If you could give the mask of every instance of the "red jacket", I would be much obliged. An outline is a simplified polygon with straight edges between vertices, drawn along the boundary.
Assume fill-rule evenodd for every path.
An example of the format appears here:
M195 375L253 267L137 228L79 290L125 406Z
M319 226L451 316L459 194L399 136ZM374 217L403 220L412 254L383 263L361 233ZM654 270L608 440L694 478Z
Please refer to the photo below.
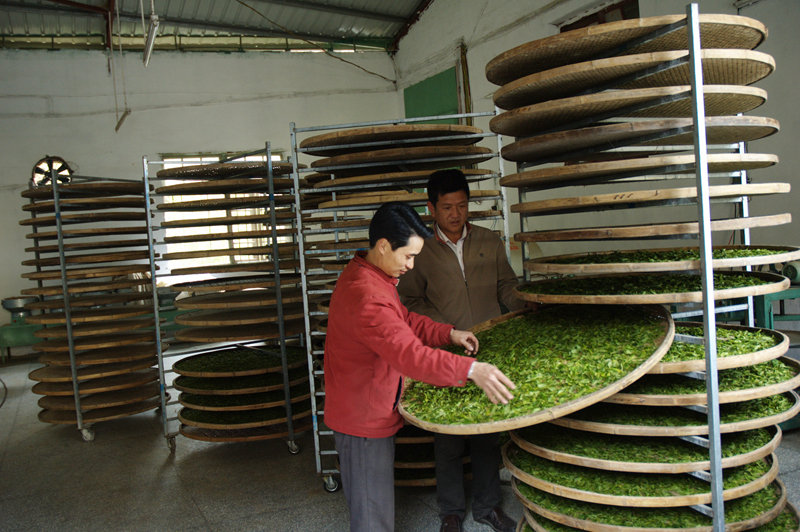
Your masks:
M365 260L365 252L360 252L348 265L337 282L330 303L324 361L325 392L324 423L335 431L359 437L380 438L392 436L402 427L403 421L396 408L404 376L439 386L464 386L473 358L457 355L430 347L449 344L452 326L436 323L429 318L409 311L402 305L396 290L397 280Z

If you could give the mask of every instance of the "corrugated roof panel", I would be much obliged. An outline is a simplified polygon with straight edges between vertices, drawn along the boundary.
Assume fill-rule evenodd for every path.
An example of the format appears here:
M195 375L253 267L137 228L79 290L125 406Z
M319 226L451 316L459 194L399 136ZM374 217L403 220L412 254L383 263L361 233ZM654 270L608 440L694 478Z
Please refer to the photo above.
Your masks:
M235 0L155 0L155 12L162 21L159 30L159 37L182 36L205 37L230 36L254 36L265 43L269 35L296 40L275 23L303 38L325 42L363 43L374 46L380 43L388 44L414 14L420 0L267 0L248 2L260 15ZM5 36L58 36L97 35L105 38L106 26L103 14L43 0L8 0L8 4L0 7L0 32ZM123 38L142 38L143 33L139 0L117 0L121 22L114 21L113 34L120 32ZM85 5L104 9L108 0L77 0ZM145 25L150 15L150 2L144 0ZM229 49L230 43L225 40L225 49Z

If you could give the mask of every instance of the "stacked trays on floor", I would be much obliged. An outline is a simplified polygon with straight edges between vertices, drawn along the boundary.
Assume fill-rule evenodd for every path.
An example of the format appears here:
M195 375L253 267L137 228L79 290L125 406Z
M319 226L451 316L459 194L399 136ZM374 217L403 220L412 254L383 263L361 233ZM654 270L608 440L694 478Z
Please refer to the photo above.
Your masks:
M402 200L416 207L425 207L428 194L409 191L425 188L429 175L437 169L461 167L469 182L476 183L497 177L496 172L470 167L498 155L493 150L475 145L486 136L480 128L465 125L423 124L406 124L354 127L316 135L300 141L298 152L321 157L311 162L310 169L315 173L300 173L313 187L300 190L308 196L326 194L314 208L303 208L304 219L302 231L308 285L303 289L328 292L322 301L306 309L310 316L322 320L309 335L308 345L314 345L314 340L323 338L326 332L329 300L335 281L322 281L332 274L336 276L343 270L356 251L369 249L368 228L372 215L383 203ZM398 442L398 456L408 456L408 460L399 458L395 470L396 485L418 486L435 484L431 436L425 436L421 441L409 435ZM502 219L502 198L499 190L485 190L473 184L470 201L481 206L469 212L470 221ZM309 349L313 370L318 377L322 376L322 348ZM334 449L332 438L321 438L321 445L329 449L317 449L323 462L328 460L326 451ZM323 221L318 229L307 228L311 220L333 216L332 221ZM321 468L327 470L337 467L332 459ZM314 412L323 411L315 401ZM319 426L325 431L321 413ZM432 221L431 216L423 216L423 220ZM320 262L307 262L318 257Z
M525 242L594 243L600 250L525 261L525 269L543 278L518 288L519 298L542 303L589 305L681 304L702 301L697 247L605 252L621 240L647 241L694 237L699 230L694 209L682 221L675 216L653 224L658 207L697 204L696 188L669 186L678 178L695 176L686 27L627 44L686 17L678 16L622 21L574 31L528 43L501 54L486 66L487 79L501 86L495 94L495 104L507 110L492 119L491 130L517 138L501 152L506 159L519 163L518 173L502 177L500 185L519 188L522 202L511 209L544 230L524 230L515 239ZM705 370L705 361L698 324L677 324L678 338L664 357L626 387L569 413L557 413L547 426L521 427L511 433L513 441L504 447L504 461L514 477L513 491L526 508L520 530L557 530L565 527L594 532L618 530L711 530L712 519L689 507L711 503L708 452L697 438L708 435L705 382L689 376ZM789 339L774 331L722 325L717 328L725 511L727 525L741 531L771 523L770 530L797 531L797 511L787 502L773 451L780 441L779 423L796 415L800 406L793 390L799 382L797 362L784 357ZM778 122L770 118L736 115L754 110L766 100L766 92L750 85L773 72L773 58L754 50L767 36L766 28L755 20L736 16L700 15L706 120L709 144L722 146L708 156L710 175L766 168L778 162L773 154L730 153L730 145L765 137L778 131ZM714 249L715 300L737 298L784 290L789 282L781 276L734 269L797 259L798 248L773 246L725 246ZM737 180L708 189L714 203L790 192L786 183L752 184L734 174ZM754 217L715 217L711 231L731 231L788 224L790 215L780 213ZM591 212L591 227L547 229L547 216L557 215L560 226ZM614 211L651 213L644 224L615 225ZM604 185L600 193L578 193L575 186ZM633 187L631 180L658 183L659 188Z
M279 345L259 349L236 347L204 354L194 355L180 360L173 365L173 370L180 375L173 384L181 393L178 400L183 407L177 415L181 423L180 433L192 439L217 442L252 441L288 437L287 410ZM310 429L310 391L305 348L287 346L287 364L292 418L294 432Z
M23 261L24 266L34 266L36 270L22 276L37 282L38 287L22 290L23 295L36 296L40 299L25 306L28 310L40 312L29 317L26 322L45 325L34 334L43 340L32 347L43 354L38 360L46 366L33 371L28 377L38 382L32 391L41 395L39 421L58 424L78 424L72 369L77 378L83 425L123 417L160 407L161 403L157 369L153 368L157 358L152 302L144 184L135 182L84 181L74 175L71 183L59 184L59 206L61 214L61 231L57 230L53 186L41 186L23 191L22 196L31 202L22 208L33 215L19 223L34 230L26 236L35 244L25 250L35 253L35 259ZM62 283L62 263L66 269L66 295ZM69 330L65 310L68 302L72 326ZM70 341L75 357L73 369L70 355ZM63 254L59 252L58 238L63 239ZM84 439L90 439L94 434L84 432Z
M267 347L237 347L216 350L184 358L173 365L173 370L180 375L172 385L182 393L179 400L184 407L179 413L180 433L192 439L219 442L248 441L288 436L287 416L291 415L294 431L307 430L308 375L305 358L297 359L297 348L287 347L287 377L291 392L291 401L286 404L279 342L302 335L304 314L294 239L296 218L291 164L273 161L272 165L274 213L270 211L269 168L265 162L233 162L164 169L156 174L156 178L175 181L155 189L166 200L156 207L168 217L160 226L168 232L162 242L170 247L162 259L171 261L170 275L191 276L196 280L172 284L170 290L179 294L174 304L177 310L175 340L185 345L267 341ZM170 217L170 213L192 213L185 217ZM283 338L279 326L279 310L283 318ZM278 237L277 256L273 247L273 236ZM271 218L274 214L277 225L273 231ZM211 367L209 371L199 371L198 367Z
M404 486L408 487L421 486L436 486L436 480L434 446L434 434L411 425L405 425L396 435L394 482L395 486ZM467 441L467 448L463 457L464 467L464 480L471 480L472 476L470 460Z

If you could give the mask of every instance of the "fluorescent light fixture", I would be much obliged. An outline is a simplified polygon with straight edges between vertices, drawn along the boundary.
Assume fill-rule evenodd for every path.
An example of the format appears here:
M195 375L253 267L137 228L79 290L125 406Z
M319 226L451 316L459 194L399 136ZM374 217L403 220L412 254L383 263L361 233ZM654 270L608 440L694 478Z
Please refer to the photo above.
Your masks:
M144 66L147 67L149 63L154 46L158 30L159 22L158 16L155 14L151 14L149 26L144 50L143 61Z

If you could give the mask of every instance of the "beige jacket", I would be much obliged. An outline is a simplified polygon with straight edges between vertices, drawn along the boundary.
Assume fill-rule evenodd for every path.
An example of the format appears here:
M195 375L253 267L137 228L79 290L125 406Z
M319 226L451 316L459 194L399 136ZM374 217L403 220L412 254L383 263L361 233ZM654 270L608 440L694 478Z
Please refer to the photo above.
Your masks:
M525 302L514 297L512 290L518 285L518 279L507 259L502 240L493 232L485 228L468 224L468 233L464 243L465 280L455 253L441 240L434 228L434 238L427 239L421 252L415 259L414 268L400 277L398 288L402 303L411 311L430 317L435 321L454 325L459 329L464 330L502 314L500 302L510 310L524 309Z

